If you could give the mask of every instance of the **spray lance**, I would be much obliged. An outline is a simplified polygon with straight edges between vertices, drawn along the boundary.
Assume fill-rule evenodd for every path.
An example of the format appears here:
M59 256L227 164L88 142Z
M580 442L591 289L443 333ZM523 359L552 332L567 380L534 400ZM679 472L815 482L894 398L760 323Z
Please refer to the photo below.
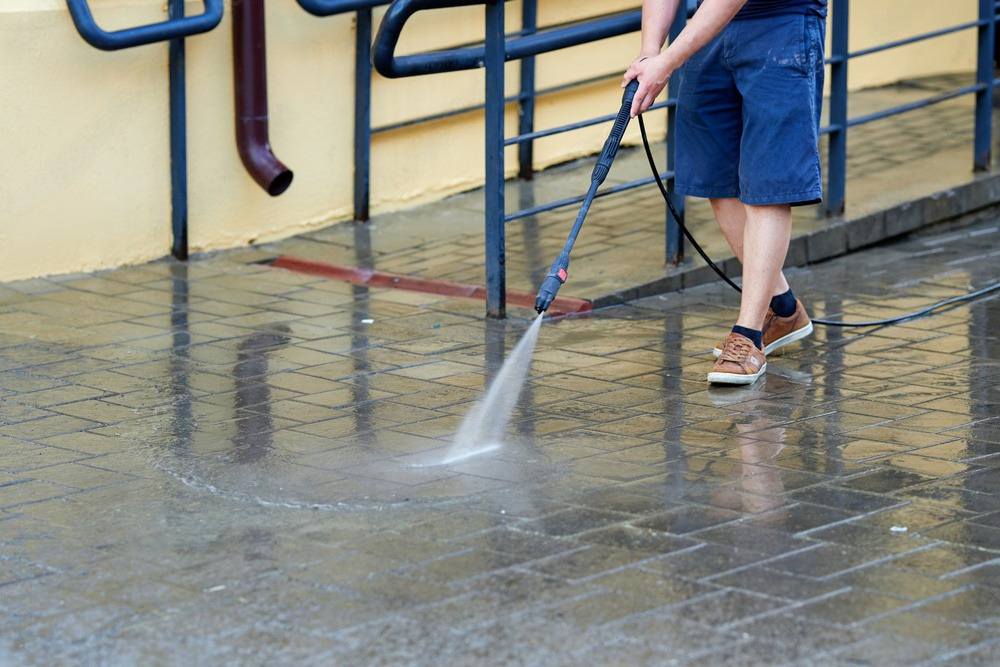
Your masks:
M623 94L621 107L614 122L611 132L605 142L599 158L593 170L589 189L562 251L554 261L538 292L535 305L536 312L542 313L548 309L562 284L566 282L568 275L569 256L587 214L599 187L606 178L619 147L630 118L631 105L639 84L634 78L626 87Z

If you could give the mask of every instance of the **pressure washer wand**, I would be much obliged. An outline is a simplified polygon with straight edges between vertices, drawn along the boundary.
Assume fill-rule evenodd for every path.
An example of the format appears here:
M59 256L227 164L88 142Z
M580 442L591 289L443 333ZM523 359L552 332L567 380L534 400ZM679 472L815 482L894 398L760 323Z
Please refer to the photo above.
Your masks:
M591 184L562 251L555 260L541 286L536 299L535 308L537 312L542 313L548 309L562 284L566 282L568 275L569 256L587 214L599 187L606 178L619 147L630 118L631 105L638 86L638 80L633 80L626 86L622 99L622 104L591 177Z

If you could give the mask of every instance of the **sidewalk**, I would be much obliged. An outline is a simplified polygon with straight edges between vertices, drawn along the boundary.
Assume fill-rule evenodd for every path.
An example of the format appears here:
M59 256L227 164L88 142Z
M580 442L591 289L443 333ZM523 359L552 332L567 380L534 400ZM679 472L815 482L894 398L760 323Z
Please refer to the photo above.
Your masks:
M254 260L308 250L361 265L347 237L365 230L343 226L272 246L106 272L0 284L0 664L631 665L994 665L1000 655L1000 295L902 325L874 330L824 329L769 361L767 378L748 388L713 388L704 383L713 347L736 318L738 299L725 285L711 284L543 324L529 379L502 448L460 464L433 465L527 326L531 311L513 309L507 322L485 321L482 302L328 280L255 264ZM1000 280L1000 219L985 216L975 223L939 229L788 273L815 316L860 320L907 312ZM379 268L444 277L423 260L474 257L474 244L416 227L376 220L365 255ZM411 215L471 228L454 202ZM574 260L573 294L580 296L593 264ZM638 220L644 205L636 198L614 215ZM407 243L422 258L405 267Z

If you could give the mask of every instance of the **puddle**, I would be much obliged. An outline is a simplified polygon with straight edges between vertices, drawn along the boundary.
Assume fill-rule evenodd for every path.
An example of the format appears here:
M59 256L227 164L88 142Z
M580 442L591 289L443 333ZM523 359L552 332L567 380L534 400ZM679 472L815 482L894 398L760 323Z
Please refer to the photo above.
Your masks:
M429 447L414 437L415 449L425 449L404 454L397 450L406 448L395 432L370 433L366 441L346 445L290 432L279 433L262 449L233 446L233 439L194 432L185 447L159 429L161 436L151 443L147 437L144 456L152 467L189 488L234 502L266 507L320 511L388 509L392 507L465 502L509 486L511 480L522 477L517 471L520 466L531 469L523 477L560 474L558 467L535 454L522 453L520 445L509 443L489 445L450 461L446 458L450 446L446 441ZM390 441L396 450L386 447Z

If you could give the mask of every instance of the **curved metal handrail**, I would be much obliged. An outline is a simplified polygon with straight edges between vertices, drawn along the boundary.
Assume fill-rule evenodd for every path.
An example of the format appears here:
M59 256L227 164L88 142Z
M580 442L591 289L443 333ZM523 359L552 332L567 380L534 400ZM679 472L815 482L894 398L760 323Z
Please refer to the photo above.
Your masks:
M309 13L315 16L324 17L347 12L369 9L378 6L389 4L390 0L297 0L298 4Z
M394 55L404 24L416 11L486 4L483 0L394 0L382 20L375 41L373 52L373 64L378 72L388 78L395 78L472 69L483 67L485 60L485 46L448 49L401 56ZM641 26L641 10L633 10L583 23L556 27L506 41L505 60L516 60L563 48L637 31Z
M78 32L90 45L102 50L111 51L192 36L210 31L216 27L222 19L224 4L223 0L203 0L206 9L202 14L173 19L157 23L114 31L106 31L98 26L92 15L87 0L66 0L70 14Z

